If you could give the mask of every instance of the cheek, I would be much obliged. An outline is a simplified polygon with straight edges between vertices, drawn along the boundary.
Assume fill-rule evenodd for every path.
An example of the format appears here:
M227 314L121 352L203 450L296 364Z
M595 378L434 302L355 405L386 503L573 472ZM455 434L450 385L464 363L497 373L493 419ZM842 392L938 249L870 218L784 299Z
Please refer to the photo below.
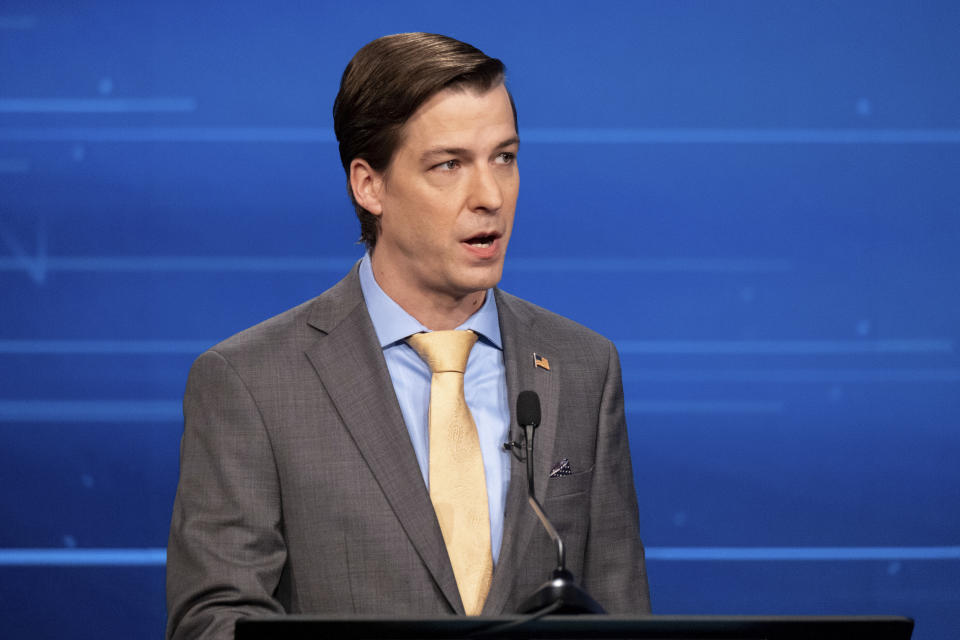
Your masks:
M511 204L515 207L518 198L519 190L519 184L516 180L513 185L512 191L510 193L510 198Z
M519 191L519 174L515 171L512 175L504 179L501 183L501 188L504 199L514 205L515 205Z
M402 185L398 182L390 193L383 224L417 242L425 244L439 244L453 234L459 213L464 209L465 196L460 185L452 181L448 184L440 185L430 184L412 179Z
M424 215L423 197L414 188L393 186L383 200L383 219L382 224L401 234L409 233L412 229L422 228Z
M433 193L422 201L422 224L429 227L434 231L434 235L447 234L452 233L460 213L465 209L463 196L457 190L452 189Z

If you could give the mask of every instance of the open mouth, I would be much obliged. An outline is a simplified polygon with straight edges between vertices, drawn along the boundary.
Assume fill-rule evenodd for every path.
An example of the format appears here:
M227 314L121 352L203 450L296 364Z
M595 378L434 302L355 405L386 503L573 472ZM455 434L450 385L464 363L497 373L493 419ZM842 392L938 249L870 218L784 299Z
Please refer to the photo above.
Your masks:
M469 245L476 248L483 249L491 247L499 236L498 234L482 234L470 238L465 241Z

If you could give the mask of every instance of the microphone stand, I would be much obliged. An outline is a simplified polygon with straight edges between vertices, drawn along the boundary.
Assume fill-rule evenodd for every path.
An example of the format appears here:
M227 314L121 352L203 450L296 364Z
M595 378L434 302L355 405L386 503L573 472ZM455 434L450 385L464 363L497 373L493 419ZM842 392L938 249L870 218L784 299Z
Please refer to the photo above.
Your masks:
M557 566L553 571L551 579L539 587L536 592L524 601L519 608L519 613L532 613L551 607L550 613L563 614L602 614L607 612L587 592L576 584L574 576L565 566L565 550L564 543L535 496L534 489L533 456L533 435L536 424L523 425L525 433L526 455L526 465L528 484L528 501L542 524L555 544L557 553Z

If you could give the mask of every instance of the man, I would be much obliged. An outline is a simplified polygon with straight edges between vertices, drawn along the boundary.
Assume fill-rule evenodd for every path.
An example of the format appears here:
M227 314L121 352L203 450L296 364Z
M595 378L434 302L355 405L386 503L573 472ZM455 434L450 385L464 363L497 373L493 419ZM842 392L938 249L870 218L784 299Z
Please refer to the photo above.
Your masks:
M567 564L588 591L611 613L647 613L649 602L625 424L619 362L612 343L591 331L494 288L501 276L519 188L516 117L501 63L467 44L432 34L402 34L378 39L359 51L346 69L334 107L334 123L349 189L369 252L340 283L318 297L231 338L202 355L193 366L185 394L181 470L168 551L168 637L231 637L237 617L288 612L422 615L511 613L548 578L555 563L554 547L527 504L524 465L500 445L518 437L513 404L522 389L536 390L543 406L535 454L536 494L567 544ZM430 340L463 342L460 365L441 365ZM440 396L448 390L461 399L450 402Z

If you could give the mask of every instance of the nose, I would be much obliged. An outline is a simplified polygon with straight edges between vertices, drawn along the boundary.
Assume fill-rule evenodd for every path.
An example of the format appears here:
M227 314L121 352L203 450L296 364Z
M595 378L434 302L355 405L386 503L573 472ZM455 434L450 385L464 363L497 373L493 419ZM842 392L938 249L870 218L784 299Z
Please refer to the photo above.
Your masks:
M473 174L469 192L468 205L472 211L485 212L494 212L500 209L503 204L503 192L499 180L492 167L486 166L478 166Z

